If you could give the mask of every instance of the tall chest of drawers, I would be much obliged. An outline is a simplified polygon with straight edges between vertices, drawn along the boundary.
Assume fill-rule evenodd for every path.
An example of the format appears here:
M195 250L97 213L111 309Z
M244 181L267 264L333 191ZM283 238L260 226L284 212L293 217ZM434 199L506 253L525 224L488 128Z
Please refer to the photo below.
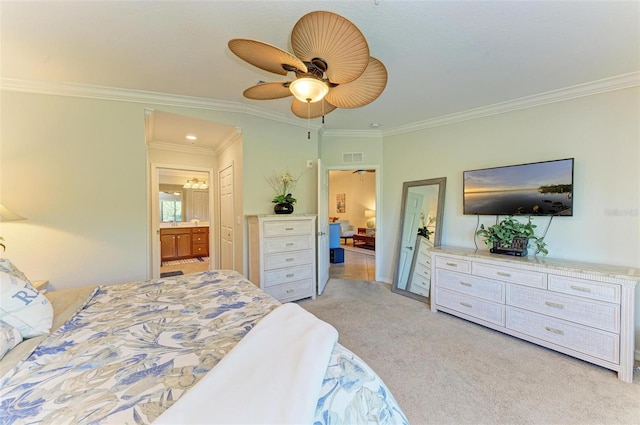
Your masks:
M315 239L316 215L295 215L255 215L247 216L249 239L249 280L281 302L288 302L309 297L315 298L316 290L316 243Z
M634 358L634 317L635 287L640 278L640 269L531 257L511 257L455 247L439 247L432 250L432 286L431 308L434 312L440 310L479 324L616 371L620 380L632 382Z

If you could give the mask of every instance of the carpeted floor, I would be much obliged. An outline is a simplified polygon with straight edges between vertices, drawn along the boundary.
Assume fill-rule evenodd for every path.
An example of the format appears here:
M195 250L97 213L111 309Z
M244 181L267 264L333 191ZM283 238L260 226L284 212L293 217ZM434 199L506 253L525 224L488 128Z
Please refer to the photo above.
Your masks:
M308 299L298 302L301 306L334 326L339 332L339 342L356 353L377 371L401 405L412 425L444 424L640 424L640 371L635 371L633 385L620 382L614 372L520 340L443 313L431 313L427 305L391 292L389 285L382 283L331 279L322 295L315 300Z

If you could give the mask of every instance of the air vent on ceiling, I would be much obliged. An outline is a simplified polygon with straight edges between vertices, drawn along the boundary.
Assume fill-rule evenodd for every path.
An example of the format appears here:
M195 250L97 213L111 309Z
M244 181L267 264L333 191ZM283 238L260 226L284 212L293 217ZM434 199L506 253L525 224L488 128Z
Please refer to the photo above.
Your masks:
M363 161L363 152L348 152L342 154L342 159L343 163L362 163Z

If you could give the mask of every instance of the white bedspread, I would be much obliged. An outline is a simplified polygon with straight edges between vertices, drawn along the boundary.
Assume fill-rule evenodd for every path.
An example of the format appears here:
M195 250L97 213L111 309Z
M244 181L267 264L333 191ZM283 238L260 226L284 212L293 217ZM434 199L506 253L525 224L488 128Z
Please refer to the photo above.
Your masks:
M279 306L259 322L208 374L156 420L153 424L312 424L322 383L338 334L332 326L320 320L297 305L289 303Z

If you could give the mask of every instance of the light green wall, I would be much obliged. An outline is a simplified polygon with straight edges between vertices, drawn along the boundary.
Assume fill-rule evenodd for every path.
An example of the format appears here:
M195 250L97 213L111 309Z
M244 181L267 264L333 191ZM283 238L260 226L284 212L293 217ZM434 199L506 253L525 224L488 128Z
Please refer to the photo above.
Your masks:
M146 278L148 251L146 163L144 139L144 111L139 105L80 98L3 92L1 102L1 163L2 185L0 189L1 202L29 219L25 221L3 223L0 232L8 244L4 256L10 259L32 279L49 279L53 289L103 283L121 282Z
M574 217L554 217L545 238L551 257L635 267L640 267L640 88L636 87L546 105L385 138L384 149L383 211L385 219L384 236L386 241L396 241L403 182L438 177L447 177L442 245L474 247L474 233L477 223L477 217L462 215L462 174L464 170L574 157L575 161L574 176ZM390 281L393 275L393 262L396 252L395 243L387 243L377 253L385 258L381 275ZM533 218L540 231L545 231L549 218ZM640 314L636 313L636 348L640 343ZM636 312L640 312L640 288L636 292ZM492 224L496 217L482 217L480 223ZM478 239L478 247L486 249L482 241Z

